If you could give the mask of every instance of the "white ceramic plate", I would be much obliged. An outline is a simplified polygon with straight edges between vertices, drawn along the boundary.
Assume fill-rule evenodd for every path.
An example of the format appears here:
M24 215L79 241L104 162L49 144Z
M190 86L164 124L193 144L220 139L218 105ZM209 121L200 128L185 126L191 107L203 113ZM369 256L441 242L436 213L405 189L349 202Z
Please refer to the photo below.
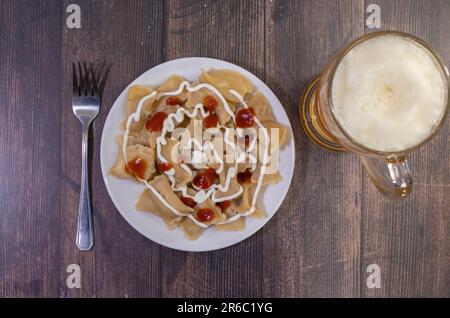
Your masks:
M196 241L190 241L186 239L181 228L169 231L161 219L151 213L140 212L135 209L135 204L140 193L144 190L145 186L128 180L124 180L108 175L108 171L115 163L119 149L116 139L122 132L120 125L125 119L125 112L124 108L128 87L122 92L112 107L106 120L102 135L100 153L101 167L104 181L108 192L117 209L130 225L143 235L155 242L174 249L186 251L206 251L215 250L233 245L247 238L264 226L275 213L281 204L289 188L293 174L295 159L295 149L292 128L287 115L281 103L269 88L258 78L244 69L229 62L208 58L193 57L168 61L152 68L135 79L129 86L139 84L146 84L154 87L160 85L172 74L180 75L189 80L197 80L202 69L229 69L239 72L249 78L256 88L262 92L270 102L277 121L290 128L290 140L280 153L280 172L283 178L280 183L267 186L260 194L267 216L261 219L247 217L245 230L234 232L218 231L209 227Z

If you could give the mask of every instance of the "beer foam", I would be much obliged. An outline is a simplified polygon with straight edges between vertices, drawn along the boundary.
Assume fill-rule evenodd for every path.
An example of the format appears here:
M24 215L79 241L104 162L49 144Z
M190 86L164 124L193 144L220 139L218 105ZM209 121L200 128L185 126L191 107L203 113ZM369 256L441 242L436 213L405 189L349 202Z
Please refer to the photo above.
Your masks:
M332 86L332 110L337 120L345 131L357 142L369 148L380 151L396 152L408 149L417 145L430 136L442 119L446 106L446 82L435 61L422 46L405 38L393 35L385 35L369 39L357 45L343 58L334 75Z

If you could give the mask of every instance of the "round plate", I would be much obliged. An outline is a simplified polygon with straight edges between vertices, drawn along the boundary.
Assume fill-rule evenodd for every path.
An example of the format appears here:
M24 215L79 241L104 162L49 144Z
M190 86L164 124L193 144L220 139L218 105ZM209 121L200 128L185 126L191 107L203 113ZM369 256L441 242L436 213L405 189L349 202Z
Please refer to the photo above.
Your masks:
M189 241L179 227L172 231L168 230L162 219L152 214L136 210L135 205L139 195L144 189L145 185L121 179L109 175L108 171L114 164L118 155L119 147L116 138L122 133L121 124L126 118L124 107L128 91L128 87L123 91L113 105L105 122L101 140L100 156L103 178L108 192L117 209L130 225L143 235L151 240L164 246L183 251L206 251L215 250L233 245L247 238L264 226L275 213L281 204L287 193L292 179L295 160L295 149L292 128L287 115L279 100L267 86L258 78L244 69L229 62L208 58L193 57L168 61L152 68L135 79L129 86L140 84L145 84L155 87L163 83L170 75L177 74L191 81L198 79L202 69L228 69L236 71L244 75L264 94L271 104L277 122L289 127L290 133L290 139L280 152L280 172L283 178L282 182L264 187L265 191L260 192L259 199L263 199L263 204L266 214L264 218L259 219L251 217L246 217L246 226L244 231L218 231L209 227L196 241Z

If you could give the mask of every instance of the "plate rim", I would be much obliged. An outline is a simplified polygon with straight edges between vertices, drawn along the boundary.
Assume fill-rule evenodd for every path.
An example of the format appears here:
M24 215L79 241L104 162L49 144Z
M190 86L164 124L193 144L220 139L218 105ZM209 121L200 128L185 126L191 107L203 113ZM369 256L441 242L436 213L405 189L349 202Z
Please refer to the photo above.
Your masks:
M109 197L113 203L115 208L130 226L141 235L153 242L167 248L185 252L203 252L214 251L224 249L245 241L252 236L266 225L278 211L283 203L291 187L295 169L296 145L291 121L283 105L277 96L266 83L253 73L238 65L227 61L208 57L183 57L168 60L149 68L137 76L130 82L126 86L119 94L110 107L103 126L100 143L100 162L102 177L104 183ZM290 169L290 175L288 185L281 195L282 199L276 206L273 213L264 217L264 223L244 235L243 238L235 242L231 242L219 247L200 249L189 249L176 247L149 236L133 225L127 214L122 212L118 207L117 199L113 194L108 182L108 168L104 166L103 150L106 140L106 131L107 124L110 120L110 115L114 106L130 86L147 73L151 71L156 71L168 64L182 61L202 61L206 62L210 61L228 64L240 70L243 70L258 79L265 87L277 100L283 108L289 123L290 141L292 152L291 160L292 162L292 169Z

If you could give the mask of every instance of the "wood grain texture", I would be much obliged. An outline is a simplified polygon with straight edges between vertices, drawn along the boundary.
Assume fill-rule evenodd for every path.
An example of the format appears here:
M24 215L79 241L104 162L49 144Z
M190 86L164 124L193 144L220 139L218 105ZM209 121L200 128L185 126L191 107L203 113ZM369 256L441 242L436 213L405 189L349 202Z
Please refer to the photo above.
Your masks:
M65 24L67 0L13 1L0 1L0 181L0 297L345 297L450 296L450 213L449 122L430 143L411 156L410 161L414 171L415 187L413 196L403 202L388 202L375 191L355 155L330 153L313 144L302 131L298 119L298 104L302 90L339 48L352 39L372 31L365 28L365 9L370 0L320 1L244 0L166 1L78 0L82 13L82 29L68 29ZM146 70L166 60L188 56L206 56L230 61L247 69L265 81L279 98L292 121L297 155L292 186L278 213L263 229L248 239L230 248L208 253L185 253L161 247L138 234L118 213L108 195L101 176L99 157L100 140L104 122L113 102L129 82ZM92 128L92 191L96 245L92 252L78 252L75 237L81 167L81 140L79 124L71 110L71 63L81 60L112 64L106 87L101 111ZM412 32L430 43L448 64L450 60L449 22L450 3L446 1L381 1L382 28ZM80 264L82 272L82 289L66 288L67 266L73 263ZM382 289L367 289L367 264L379 264L382 272Z
M61 8L59 1L33 1L33 10L24 10L22 3L10 1L1 5L0 32L0 88L0 121L1 125L0 146L0 212L0 297L21 296L52 296L58 290L59 282L53 278L58 273L60 248L58 237L60 232L59 213L59 194L57 189L60 183L60 141L59 136L61 132L59 92L61 88L60 72L61 16L50 13Z
M302 130L298 118L298 108L300 96L303 88L320 70L342 44L363 34L362 14L363 8L361 2L355 1L268 1L266 11L266 41L266 82L280 99L291 119L296 142L296 168L290 191L280 210L263 232L264 238L264 286L265 296L310 297L350 297L359 295L359 262L360 248L359 244L361 205L360 193L362 178L361 168L354 156L338 154L325 151L308 139Z
M364 176L363 191L362 242L363 250L361 270L364 273L368 265L374 263L380 266L384 284L381 289L369 289L362 285L362 296L405 297L427 297L431 296L450 297L450 207L449 203L450 189L450 175L449 156L450 152L448 120L446 124L431 142L412 154L409 159L414 178L414 193L408 200L395 202L385 200L375 189L368 178ZM446 34L450 29L450 21L442 17L450 12L447 1L406 1L378 1L381 11L383 29L392 29L411 33L423 39L436 49L446 63L450 62L450 47Z

